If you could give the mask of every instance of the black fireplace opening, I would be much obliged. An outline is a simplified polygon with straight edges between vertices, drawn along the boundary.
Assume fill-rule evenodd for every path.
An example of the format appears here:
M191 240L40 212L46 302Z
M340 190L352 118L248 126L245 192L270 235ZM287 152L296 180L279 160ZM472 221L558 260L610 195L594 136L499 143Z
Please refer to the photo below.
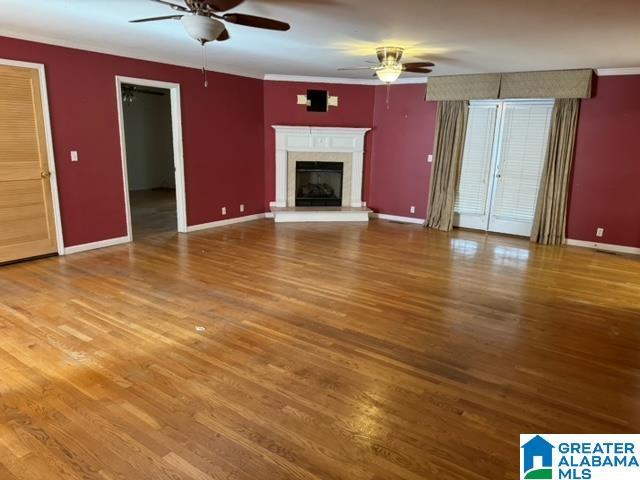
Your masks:
M300 207L309 206L342 206L343 163L339 162L296 162L296 194L295 205Z

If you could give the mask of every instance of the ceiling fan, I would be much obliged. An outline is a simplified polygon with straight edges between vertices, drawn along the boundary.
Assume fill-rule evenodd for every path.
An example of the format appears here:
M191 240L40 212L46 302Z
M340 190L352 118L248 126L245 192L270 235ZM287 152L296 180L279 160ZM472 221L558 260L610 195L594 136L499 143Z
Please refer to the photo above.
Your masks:
M342 71L355 70L370 70L374 71L374 76L377 76L383 83L390 84L398 79L403 72L427 74L433 71L429 68L436 65L431 62L416 62L402 63L401 59L404 52L404 48L394 47L378 47L376 51L378 62L377 64L369 67L343 68L337 69Z
M208 42L216 40L224 41L230 38L224 22L246 26L271 30L286 31L290 29L290 25L284 22L257 16L238 13L224 13L242 4L245 0L185 0L183 5L164 0L151 0L151 1L165 5L180 13L172 15L139 19L130 21L130 23L139 23L166 20L180 20L187 33L203 45Z

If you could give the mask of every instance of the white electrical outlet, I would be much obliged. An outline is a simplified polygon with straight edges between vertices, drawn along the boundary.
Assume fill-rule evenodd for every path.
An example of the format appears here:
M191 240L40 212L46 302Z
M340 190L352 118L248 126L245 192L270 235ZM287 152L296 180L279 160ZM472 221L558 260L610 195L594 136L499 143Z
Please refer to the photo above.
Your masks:
M602 228L598 227L596 233L596 237L598 237L600 238L604 236L604 228Z
M222 207L221 211L222 213L222 215L226 215L227 213L226 207Z
M429 154L427 158L427 162L430 163L434 162L433 161L433 155L431 154Z
M70 153L71 161L73 162L77 162L78 160L78 152L76 151L71 151Z
M240 204L240 212L244 212L245 208L244 204Z
M410 209L410 213L413 214L415 213L415 206L411 206Z

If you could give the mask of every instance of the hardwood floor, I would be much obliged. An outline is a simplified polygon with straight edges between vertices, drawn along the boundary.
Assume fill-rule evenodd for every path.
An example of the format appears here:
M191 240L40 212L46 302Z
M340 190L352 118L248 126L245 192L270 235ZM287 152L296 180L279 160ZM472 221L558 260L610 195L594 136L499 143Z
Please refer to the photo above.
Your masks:
M466 232L438 233L417 226L375 221L369 225L277 224L265 220L185 235L170 233L147 236L132 245L0 267L0 476L1 480L284 479L324 480L517 479L520 433L637 433L640 429L640 260L579 249L532 246L525 240Z
M157 234L165 232L173 232L177 231L176 195L175 189L167 189L160 188L156 189L132 191L129 192L131 215L132 233L135 241L145 236Z

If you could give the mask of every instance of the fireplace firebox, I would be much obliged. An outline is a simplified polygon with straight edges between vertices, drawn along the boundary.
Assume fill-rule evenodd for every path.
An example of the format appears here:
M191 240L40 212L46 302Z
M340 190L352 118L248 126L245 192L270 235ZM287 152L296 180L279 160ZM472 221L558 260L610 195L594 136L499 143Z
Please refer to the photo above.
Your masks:
M301 161L296 163L296 190L295 204L297 207L314 206L336 206L338 207L342 205L343 173L344 164L341 162L311 162Z

